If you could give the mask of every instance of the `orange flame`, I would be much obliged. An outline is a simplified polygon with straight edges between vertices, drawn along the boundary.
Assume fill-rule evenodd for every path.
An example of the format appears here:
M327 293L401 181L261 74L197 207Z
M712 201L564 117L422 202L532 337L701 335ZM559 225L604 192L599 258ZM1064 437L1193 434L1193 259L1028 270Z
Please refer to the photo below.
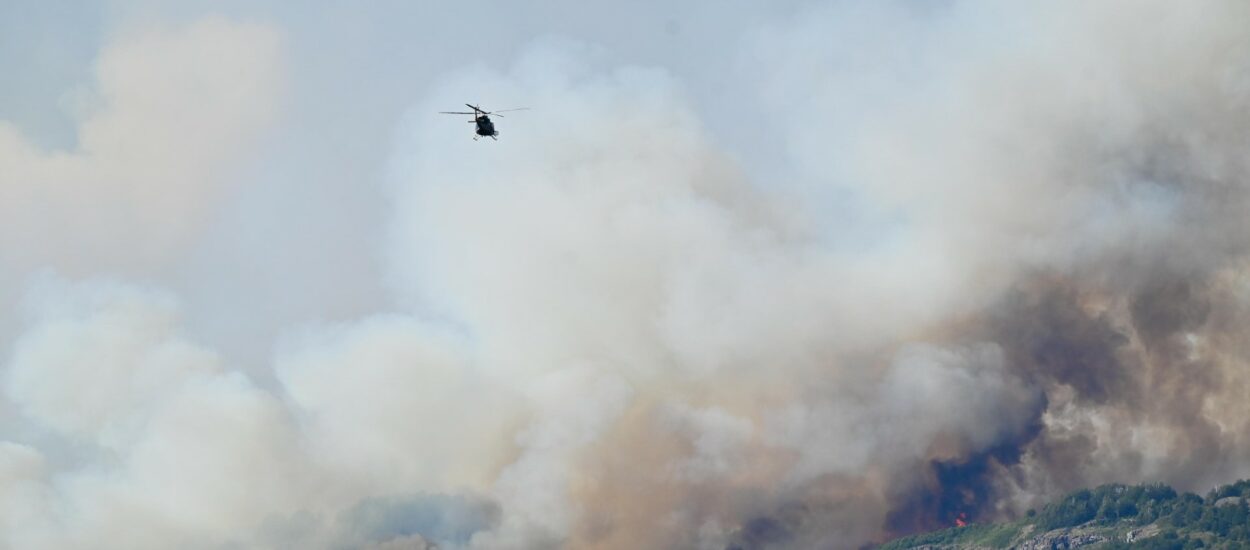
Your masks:
M965 513L960 513L958 517L954 520L957 527L963 527L967 526L966 515Z

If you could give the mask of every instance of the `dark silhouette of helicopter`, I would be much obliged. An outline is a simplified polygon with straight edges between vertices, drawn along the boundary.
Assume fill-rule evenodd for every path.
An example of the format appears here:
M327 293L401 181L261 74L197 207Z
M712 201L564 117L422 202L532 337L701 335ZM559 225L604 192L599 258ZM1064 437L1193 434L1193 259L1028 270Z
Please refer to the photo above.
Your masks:
M484 136L497 140L498 132L495 130L493 122L490 120L489 115L494 115L502 118L504 116L497 113L515 111L527 110L530 108L522 108L510 109L492 112L485 111L479 107L467 103L464 104L474 110L473 112L439 112L443 114L473 115L475 120L469 121L476 124L476 134L473 138L475 141Z

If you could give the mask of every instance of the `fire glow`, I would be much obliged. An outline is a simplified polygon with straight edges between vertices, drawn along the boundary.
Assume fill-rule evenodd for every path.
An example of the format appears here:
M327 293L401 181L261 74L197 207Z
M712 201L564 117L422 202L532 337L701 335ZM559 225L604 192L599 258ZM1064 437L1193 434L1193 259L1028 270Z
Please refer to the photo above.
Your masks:
M966 513L961 512L955 520L955 525L958 527L964 527L968 525Z

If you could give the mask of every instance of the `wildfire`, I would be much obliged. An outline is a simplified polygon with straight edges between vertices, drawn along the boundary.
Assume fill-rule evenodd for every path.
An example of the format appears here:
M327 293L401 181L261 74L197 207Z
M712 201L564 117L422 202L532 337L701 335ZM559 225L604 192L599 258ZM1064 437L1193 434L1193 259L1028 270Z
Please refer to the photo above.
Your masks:
M966 513L961 512L955 520L956 527L964 527L968 525Z

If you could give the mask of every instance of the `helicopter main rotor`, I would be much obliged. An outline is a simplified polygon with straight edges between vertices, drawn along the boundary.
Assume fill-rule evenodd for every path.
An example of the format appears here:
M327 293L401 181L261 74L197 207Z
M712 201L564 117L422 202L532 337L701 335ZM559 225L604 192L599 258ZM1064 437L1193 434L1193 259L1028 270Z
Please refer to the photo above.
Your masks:
M471 112L440 112L440 114L457 114L478 116L481 115L491 115L503 117L503 115L497 113L527 110L530 108L519 108L500 110L491 112L474 105L465 103L465 105L475 111Z
M467 122L476 124L475 141L481 136L489 137L493 139L497 139L498 133L495 129L494 123L490 120L491 115L503 117L502 112L506 112L526 110L530 108L518 108L495 111L493 112L484 110L478 106L466 103L465 105L473 110L473 112L439 112L443 114L470 115L473 118Z

